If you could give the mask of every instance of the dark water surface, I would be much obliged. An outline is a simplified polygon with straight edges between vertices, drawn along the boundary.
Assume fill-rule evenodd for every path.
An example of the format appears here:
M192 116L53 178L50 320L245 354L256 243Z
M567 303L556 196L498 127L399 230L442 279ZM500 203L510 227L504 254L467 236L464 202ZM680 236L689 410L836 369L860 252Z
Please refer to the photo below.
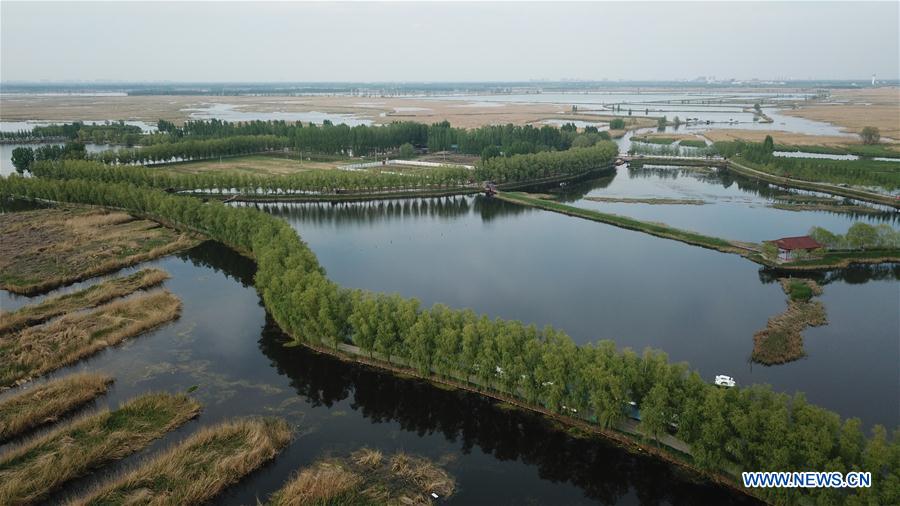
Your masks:
M804 332L807 357L789 364L768 367L750 363L754 332L764 328L768 319L786 310L785 297L773 274L742 258L546 211L534 210L479 196L342 204L274 204L261 207L289 221L310 245L332 279L341 285L417 297L427 306L440 302L455 308L470 308L493 317L516 319L542 326L549 324L568 332L579 344L611 338L620 347L663 349L673 361L686 361L711 382L716 373L732 375L739 384L766 383L783 392L804 391L812 402L871 424L897 425L900 390L896 377L900 360L900 266L880 266L820 274L829 325Z
M872 424L897 425L900 271L897 266L862 267L817 274L830 324L804 332L808 357L790 364L769 368L749 363L753 333L785 308L784 296L774 279L778 276L744 259L591 222L476 196L345 204L275 204L264 208L288 220L311 246L332 278L340 284L418 297L427 305L438 302L487 314L561 328L581 343L607 338L639 350L648 345L665 350L673 360L686 360L708 378L719 373L732 374L740 384L769 383L781 392L805 391L811 401ZM150 390L185 391L194 386L204 409L200 417L133 456L75 483L54 499L80 492L111 471L126 469L208 424L242 415L279 415L297 427L298 437L276 460L228 491L217 504L254 504L281 486L295 470L324 456L345 454L366 445L388 453L401 450L443 461L458 481L456 504L733 504L753 502L743 496L699 481L664 463L627 452L603 440L573 438L536 415L503 409L486 399L346 363L299 348L283 348L286 338L269 320L252 285L253 263L214 243L206 243L190 251L122 271L157 265L173 276L164 285L185 304L180 320L47 376L51 378L82 370L101 371L117 378L111 392L95 404L113 406ZM41 300L0 292L0 307L8 310ZM72 291L96 282L97 278L52 292Z
M501 409L491 401L472 394L441 389L424 382L403 379L296 348L283 348L284 335L270 323L251 284L254 264L214 243L207 243L188 252L141 265L161 267L173 276L164 286L182 299L184 306L180 320L47 376L52 378L78 371L102 371L117 378L111 392L95 404L113 407L131 397L151 390L182 391L198 386L193 395L204 404L200 417L153 444L150 448L75 483L53 499L62 499L93 485L99 477L136 465L146 456L171 445L204 426L228 418L246 415L281 415L298 428L298 437L276 460L231 489L215 502L223 504L256 504L282 485L296 469L327 455L342 455L366 445L387 452L402 450L449 462L447 469L458 479L458 493L449 501L458 504L748 504L754 501L721 488L702 483L661 462L627 452L601 439L573 439L535 415ZM14 297L3 291L0 303L5 311L42 298ZM70 291L96 281L92 280L56 291Z

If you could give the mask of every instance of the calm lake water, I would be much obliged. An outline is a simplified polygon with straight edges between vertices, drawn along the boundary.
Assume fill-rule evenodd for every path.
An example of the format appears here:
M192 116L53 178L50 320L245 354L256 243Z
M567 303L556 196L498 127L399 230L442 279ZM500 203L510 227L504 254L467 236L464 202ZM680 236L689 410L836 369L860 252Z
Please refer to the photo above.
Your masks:
M767 367L749 362L755 332L764 328L768 319L786 309L785 297L773 274L742 258L545 211L529 209L478 196L435 199L332 204L273 204L260 207L289 221L313 249L333 280L341 285L417 297L427 306L440 302L497 317L520 320L540 326L550 324L569 333L579 344L610 338L621 347L662 349L675 361L687 361L710 381L717 374L731 374L740 384L767 383L782 392L804 391L811 401L870 424L898 425L897 399L900 393L896 377L900 343L896 337L900 323L900 267L861 268L834 272L822 277L829 326L805 331L806 358L789 364ZM860 364L865 364L865 375L859 373ZM782 211L787 220L794 213Z
M142 265L163 268L173 276L164 285L184 302L181 319L48 376L52 378L78 371L102 371L117 378L111 392L95 404L112 407L140 393L157 390L182 391L198 386L193 395L203 403L202 415L146 449L75 483L52 499L58 500L92 487L101 477L139 464L144 458L219 420L248 415L279 415L297 427L298 437L271 463L245 479L216 500L217 504L254 504L279 488L295 470L327 455L344 455L365 445L385 452L404 451L450 462L446 468L457 478L458 490L450 504L755 504L745 497L692 479L669 465L627 452L600 439L574 439L552 428L539 416L497 408L494 403L475 395L440 389L423 382L401 379L381 372L345 363L298 348L283 348L285 337L269 322L252 285L253 263L211 242L187 252ZM5 310L42 299L15 297L3 291L0 303ZM81 283L60 291L69 291L86 285Z
M896 227L900 222L900 212L886 211L876 214L817 211L793 211L773 208L776 196L786 196L792 193L767 183L755 181L725 170L670 166L656 166L646 165L642 168L633 168L623 165L613 175L565 188L559 195L562 200L572 205L649 221L662 222L675 227L728 239L757 242L789 236L805 235L812 226L819 226L843 235L854 222L864 222L874 225L886 222ZM649 199L656 198L703 200L704 205L597 202L589 197L607 197Z

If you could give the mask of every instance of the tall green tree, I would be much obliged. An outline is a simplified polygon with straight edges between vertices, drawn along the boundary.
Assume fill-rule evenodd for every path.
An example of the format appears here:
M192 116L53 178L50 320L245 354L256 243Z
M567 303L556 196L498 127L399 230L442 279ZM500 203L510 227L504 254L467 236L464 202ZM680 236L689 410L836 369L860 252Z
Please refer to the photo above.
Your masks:
M879 128L871 126L865 126L861 131L859 135L861 140L864 144L871 145L878 144L880 141L880 132Z
M20 173L23 173L29 170L31 165L34 160L34 152L32 148L26 147L17 147L12 150L11 161L16 171Z

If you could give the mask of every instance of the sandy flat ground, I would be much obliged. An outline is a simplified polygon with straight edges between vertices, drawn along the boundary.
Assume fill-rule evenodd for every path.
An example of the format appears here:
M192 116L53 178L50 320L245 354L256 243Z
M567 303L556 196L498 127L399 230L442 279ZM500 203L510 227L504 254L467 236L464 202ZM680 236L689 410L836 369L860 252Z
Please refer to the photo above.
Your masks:
M753 142L762 142L767 135L771 135L776 143L792 145L808 145L841 146L861 144L858 139L838 136L828 136L810 135L790 132L778 131L756 130L726 129L713 129L703 133L703 136L714 142L721 141L743 140ZM895 147L900 148L900 144Z
M403 120L431 123L449 121L452 125L468 128L491 124L532 124L538 126L550 119L607 123L612 116L606 114L572 113L570 104L514 103L438 99L349 96L147 96L101 97L73 96L22 96L9 95L0 97L0 121L43 120L62 121L85 120L136 120L154 123L160 118L180 123L189 118L193 109L202 109L219 104L232 105L237 111L271 113L275 112L294 113L314 112L350 115L379 124ZM795 110L785 109L782 113L836 124L851 132L857 132L867 125L878 126L883 137L900 140L900 87L852 90L834 90L829 103L805 105ZM629 128L655 125L655 119L642 117L624 118L635 121Z
M900 104L900 88L887 86L886 87L853 89L838 89L832 90L831 96L834 101L846 102L860 104L871 103L871 104L894 105Z
M134 120L155 123L159 118L180 123L190 117L191 109L206 108L215 104L230 104L240 111L255 112L315 112L349 114L381 124L404 120L432 123L447 120L454 126L473 127L491 124L540 124L546 119L566 119L586 121L608 121L612 116L602 115L571 114L571 106L554 104L483 103L475 101L339 96L303 97L277 96L135 96L113 97L57 96L2 96L0 100L0 120L8 121L37 120L67 121L82 120Z
M839 105L824 104L805 107L794 110L786 110L781 112L786 115L796 116L814 120L828 122L842 127L844 131L858 133L866 126L878 127L883 137L888 137L892 139L900 139L900 105Z
M900 88L894 87L885 87L856 90L835 90L832 94L832 103L827 103L803 106L795 110L782 110L783 114L832 123L841 127L848 132L858 133L866 126L874 126L879 128L882 136L896 140L900 140Z

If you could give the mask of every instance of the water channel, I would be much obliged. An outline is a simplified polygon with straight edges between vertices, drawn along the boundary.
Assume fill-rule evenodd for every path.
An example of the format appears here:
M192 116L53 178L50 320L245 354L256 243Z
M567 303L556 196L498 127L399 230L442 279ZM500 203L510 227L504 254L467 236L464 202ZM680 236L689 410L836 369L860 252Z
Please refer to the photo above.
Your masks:
M628 452L602 439L573 438L536 415L499 408L494 402L472 394L441 389L425 382L403 379L296 348L282 347L286 338L269 320L252 285L253 263L214 243L207 243L187 252L144 264L164 269L173 276L164 286L182 299L184 306L180 320L47 376L52 378L84 370L105 372L117 378L113 389L94 406L113 406L149 390L184 391L196 386L193 395L204 404L201 416L142 451L76 482L51 499L59 501L88 489L105 476L136 465L148 455L167 447L207 425L237 416L280 415L296 427L298 437L273 462L252 474L217 499L216 504L255 504L279 488L295 470L326 456L343 456L365 445L386 452L404 451L441 461L457 481L457 491L448 504L755 504L747 497L702 482L662 462ZM5 310L42 299L15 297L3 291L0 302ZM97 280L91 280L59 291L74 290Z

